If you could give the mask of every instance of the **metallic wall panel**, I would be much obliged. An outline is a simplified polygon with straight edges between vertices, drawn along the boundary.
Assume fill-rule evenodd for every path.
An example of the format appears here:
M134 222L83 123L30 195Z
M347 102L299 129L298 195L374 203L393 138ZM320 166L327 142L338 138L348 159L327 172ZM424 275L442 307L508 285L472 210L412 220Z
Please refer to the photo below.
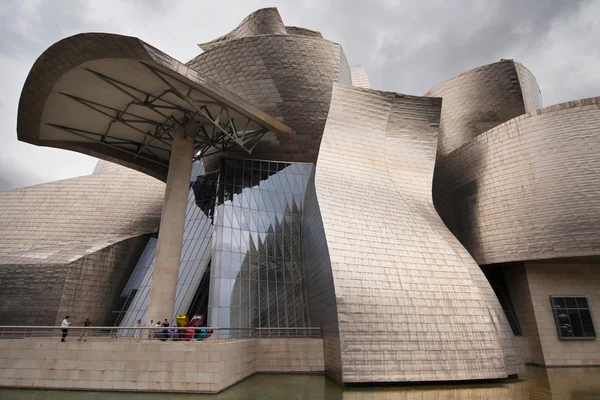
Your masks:
M352 85L358 87L370 89L371 85L368 75L364 67L360 65L351 67L352 81Z
M113 323L115 316L112 312L116 306L118 296L124 285L148 239L147 235L143 235L113 242L94 241L89 243L43 249L43 251L32 251L0 258L0 325L58 325L65 315L71 315L73 323L80 324L88 316L95 325L109 325Z
M113 237L125 238L155 232L160 221L165 184L142 173L112 164L112 173L100 173L22 188L0 192L0 258L11 253L63 245L74 242L90 241L95 239L102 240ZM99 164L99 170L110 168Z
M343 68L347 64L340 45L318 37L295 35L263 35L242 38L224 43L196 57L186 64L191 68L215 81L284 123L297 132L293 138L267 133L252 152L252 158L289 162L315 162L330 103L332 83L340 81L350 84L351 80L349 68ZM218 169L218 164L214 158L208 157L203 159L208 172ZM238 158L249 155L237 154ZM237 155L230 152L229 156Z
M23 313L28 324L52 324L64 317L55 313L67 313L77 319L92 315L94 324L113 322L115 302L148 238L146 234L155 232L159 225L165 184L144 174L107 162L100 162L93 175L0 192L0 287L0 302L4 305L0 313L1 323L24 324Z
M437 163L434 184L434 198L442 219L480 264L562 257L571 257L600 254L600 104L600 98L591 98L548 107L516 118L486 132Z
M336 84L316 168L315 186L331 265L339 325L342 377L343 382L422 381L500 378L519 371L522 364L509 324L487 280L475 262L439 219L431 199L431 184L436 153L437 133L441 100L436 98L423 98L349 87Z
M320 209L315 188L315 177L314 170L307 185L303 214L305 260L306 270L306 285L309 311L312 325L321 327L323 338L324 362L327 373L338 381L342 382L342 368L339 325L335 290L332 273L331 262Z
M506 121L530 111L527 107L541 107L541 95L536 97L534 91L539 89L533 75L523 67L511 60L502 61L479 67L463 73L439 85L427 92L425 96L442 97L443 101L440 125L438 156L445 156L478 135ZM523 78L521 83L519 77Z
M521 63L515 62L515 66L518 76L524 101L525 109L526 112L532 112L543 107L541 91L534 75L523 65Z
M206 43L200 44L202 50L207 51L226 42L246 37L264 35L283 34L287 34L287 30L282 20L277 8L264 8L256 11L247 16L237 27L230 32L218 38Z

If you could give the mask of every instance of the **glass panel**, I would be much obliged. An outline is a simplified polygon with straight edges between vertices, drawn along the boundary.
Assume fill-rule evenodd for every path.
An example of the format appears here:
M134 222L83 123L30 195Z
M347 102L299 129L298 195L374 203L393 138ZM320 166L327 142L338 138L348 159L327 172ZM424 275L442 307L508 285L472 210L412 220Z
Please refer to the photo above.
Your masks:
M579 311L575 310L569 310L568 315L569 313L569 318L571 323L571 327L573 332L573 336L576 337L584 337L584 333L582 324L579 315Z
M566 299L565 297L566 307L569 308L577 308L577 306L576 299L573 297L567 297Z
M591 316L590 311L586 309L587 310L580 310L579 313L585 337L596 337L596 335L593 323Z
M566 306L564 298L560 297L553 297L552 300L555 309L556 308L566 308Z
M223 159L219 179L220 185L226 191L231 190L237 193L219 200L215 211L219 217L215 219L215 241L213 250L214 262L215 287L220 288L211 292L209 308L219 312L210 314L209 324L225 327L295 326L298 319L305 320L306 311L306 299L304 295L302 225L301 210L305 184L311 171L312 165L293 165L281 163ZM223 314L222 307L230 307L227 322ZM297 182L303 182L304 186L300 187Z
M577 307L581 309L582 308L587 309L588 307L588 305L587 298L583 297L580 297L576 298Z
M569 318L568 314L563 310L556 310L556 319L561 337L573 337L573 332Z

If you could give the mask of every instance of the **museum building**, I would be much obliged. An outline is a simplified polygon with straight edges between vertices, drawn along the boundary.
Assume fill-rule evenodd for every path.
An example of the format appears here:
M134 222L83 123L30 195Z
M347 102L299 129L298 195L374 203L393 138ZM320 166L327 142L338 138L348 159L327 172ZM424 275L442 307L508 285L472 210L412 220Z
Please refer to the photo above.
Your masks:
M470 70L418 96L371 89L365 69L350 66L341 47L315 31L285 25L275 7L251 13L235 30L201 46L202 53L184 65L138 38L90 32L63 39L44 52L31 69L20 99L16 132L20 141L81 152L101 159L92 175L0 192L0 325L56 325L68 312L74 320L89 317L98 325L131 327L139 320L173 319L180 313L206 315L208 326L223 328L321 328L326 374L343 383L479 380L504 378L521 373L526 363L550 366L600 365L595 313L600 304L600 98L590 98L543 108L540 90L533 74L517 61L504 60Z

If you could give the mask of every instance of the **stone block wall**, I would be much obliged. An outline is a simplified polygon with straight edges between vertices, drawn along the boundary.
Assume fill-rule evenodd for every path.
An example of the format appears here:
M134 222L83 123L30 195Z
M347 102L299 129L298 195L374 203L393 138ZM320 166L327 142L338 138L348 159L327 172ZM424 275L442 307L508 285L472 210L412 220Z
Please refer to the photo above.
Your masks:
M73 342L61 343L58 338L50 339L12 339L0 340L0 386L66 389L140 391L218 392L258 372L323 372L322 339L257 339L190 341L181 342L137 341L121 338L109 341L92 338L87 342ZM71 334L77 336L73 328Z
M596 339L559 339L550 301L550 296L580 296L588 298L596 334L600 335L600 321L597 316L600 311L600 260L593 258L569 259L519 263L505 267L504 272L516 314L523 333L523 337L517 337L517 342L526 362L544 366L581 366L600 365L600 342Z
M596 260L588 263L575 263L567 261L559 263L545 262L530 262L526 263L527 278L531 295L531 299L543 354L543 364L547 366L565 366L600 365L600 342L596 340L560 340L558 336L549 298L551 296L589 296L590 306L596 334L600 336L600 321L598 317L600 310L600 262Z

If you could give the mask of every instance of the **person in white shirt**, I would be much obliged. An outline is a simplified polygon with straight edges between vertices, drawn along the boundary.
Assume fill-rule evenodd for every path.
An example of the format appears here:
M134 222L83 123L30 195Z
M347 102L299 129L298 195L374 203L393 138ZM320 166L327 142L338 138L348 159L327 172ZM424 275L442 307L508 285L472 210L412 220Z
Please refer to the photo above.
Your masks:
M153 330L149 329L148 330L148 339L152 339L153 335ZM152 319L148 325L149 328L153 328L155 326L153 321Z
M66 342L66 338L68 335L68 328L71 323L67 320L69 320L69 316L67 315L64 319L61 324L62 334L61 342Z
M134 338L139 339L142 337L142 332L144 332L140 329L136 329L134 333ZM136 328L142 328L142 321L141 319L137 321Z

